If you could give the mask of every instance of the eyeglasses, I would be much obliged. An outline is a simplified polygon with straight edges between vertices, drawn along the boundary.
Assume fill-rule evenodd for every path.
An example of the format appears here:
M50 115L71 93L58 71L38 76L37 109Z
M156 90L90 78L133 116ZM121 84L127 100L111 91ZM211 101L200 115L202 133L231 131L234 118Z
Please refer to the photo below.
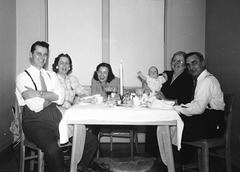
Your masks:
M172 60L172 63L183 64L185 63L181 60Z

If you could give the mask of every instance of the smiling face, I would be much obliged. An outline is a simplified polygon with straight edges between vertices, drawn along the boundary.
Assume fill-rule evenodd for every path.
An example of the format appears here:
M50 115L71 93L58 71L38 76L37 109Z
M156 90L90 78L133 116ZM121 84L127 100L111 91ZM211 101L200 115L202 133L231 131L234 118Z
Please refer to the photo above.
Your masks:
M152 78L157 79L159 74L158 73L158 69L155 67L151 67L148 72L148 75Z
M97 72L98 78L100 82L106 82L107 80L109 71L107 67L101 66L98 70Z
M70 62L68 58L64 56L61 56L58 63L58 73L63 76L66 76L70 68Z
M173 57L171 63L171 67L175 74L176 73L182 73L185 69L186 68L185 61L184 57L181 55L177 55Z
M205 61L200 59L197 55L194 55L187 57L186 62L187 67L191 75L196 78L205 70Z
M43 69L43 67L47 61L48 57L48 49L44 47L38 45L34 48L36 49L32 52L30 52L30 54L31 64L40 70L42 67Z

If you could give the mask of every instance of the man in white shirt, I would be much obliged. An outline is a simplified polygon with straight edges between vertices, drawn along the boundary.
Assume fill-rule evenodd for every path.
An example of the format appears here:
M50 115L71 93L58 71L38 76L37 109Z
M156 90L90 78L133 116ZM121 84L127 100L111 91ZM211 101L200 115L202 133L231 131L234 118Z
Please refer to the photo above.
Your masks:
M45 42L37 41L31 46L30 55L31 66L26 70L18 75L16 81L16 95L18 100L19 106L23 107L22 116L23 114L22 120L23 130L26 138L33 143L38 147L44 152L44 158L48 167L49 171L54 172L61 172L65 171L64 166L64 161L63 152L58 145L59 134L59 130L58 126L62 118L62 114L56 106L56 104L61 105L64 101L65 92L57 77L56 73L47 71L43 68L46 63L48 59L49 48L49 44ZM82 164L80 165L85 165L84 170L86 169L90 162L94 154L97 147L97 139L93 136L86 138L86 143L84 151L87 156L82 158Z
M186 59L186 64L189 71L195 81L196 85L193 95L193 100L189 103L174 107L179 112L181 117L184 122L184 128L182 137L182 141L194 141L202 139L215 138L223 135L225 127L224 116L224 109L225 105L223 97L223 93L221 89L220 85L217 79L205 69L205 61L202 54L196 52L192 52L187 54ZM181 154L180 158L183 163L186 163L187 157L186 152L192 152L186 149L185 150L185 145L182 145ZM176 159L180 157L175 157Z
M27 139L32 142L44 152L44 157L50 171L64 171L64 165L63 154L57 143L58 137L59 136L58 125L62 117L61 112L56 108L56 104L62 104L64 100L65 93L55 73L46 71L43 68L48 58L49 48L49 44L45 42L38 41L33 44L29 53L30 57L31 65L28 69L18 75L16 81L16 95L18 100L19 106L23 107L22 118L22 122L24 133ZM44 82L39 78L43 77Z

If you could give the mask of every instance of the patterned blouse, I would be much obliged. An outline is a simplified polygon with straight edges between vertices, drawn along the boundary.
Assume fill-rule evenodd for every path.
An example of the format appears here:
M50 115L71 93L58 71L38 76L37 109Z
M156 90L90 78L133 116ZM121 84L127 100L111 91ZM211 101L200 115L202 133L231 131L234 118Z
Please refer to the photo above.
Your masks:
M57 75L59 80L61 84L65 90L65 99L63 104L62 107L68 108L72 106L74 101L74 98L77 96L84 96L89 95L89 92L84 89L85 88L80 85L78 78L72 75L67 76L65 79L63 78L58 74Z

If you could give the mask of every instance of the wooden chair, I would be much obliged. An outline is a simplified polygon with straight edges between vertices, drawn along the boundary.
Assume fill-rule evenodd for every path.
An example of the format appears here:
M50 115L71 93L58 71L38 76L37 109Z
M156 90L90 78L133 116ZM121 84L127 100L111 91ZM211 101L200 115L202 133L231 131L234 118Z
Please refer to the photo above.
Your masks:
M36 163L36 159L37 159L38 167L38 172L44 172L44 162L43 158L44 154L37 146L26 139L23 132L22 125L22 107L19 107L17 101L16 102L14 107L12 107L12 111L15 113L19 120L19 125L20 143L20 172L24 172L25 165L25 161L30 160L30 171L33 171L34 169L34 164ZM30 150L30 155L27 156L26 153L26 149L29 148Z
M137 131L134 127L130 126L122 126L127 128L121 128L118 126L116 127L110 128L106 128L100 129L99 133L98 134L98 142L99 144L97 152L97 158L99 158L99 151L100 141L101 137L110 137L110 150L112 153L113 147L113 137L122 138L129 138L130 140L131 155L131 159L134 160L134 156L133 152L134 152L133 144L135 143L136 148L136 152L139 153L138 146L138 142Z
M225 108L225 113L224 113L226 124L226 128L225 132L223 136L219 138L209 139L203 139L198 141L188 142L183 142L183 144L185 144L193 146L198 147L198 163L199 171L202 172L209 172L209 150L210 148L221 147L219 146L225 147L225 155L226 156L215 153L210 153L210 155L218 157L225 158L226 162L227 172L231 172L231 164L230 147L230 143L231 129L232 121L234 97L235 97L234 94L224 94ZM191 171L192 166L185 165L183 170L188 169L186 170Z
M38 172L44 172L44 154L41 150L40 148L39 148L34 144L26 139L22 128L22 107L18 106L18 104L16 100L15 107L12 107L12 112L14 113L18 113L14 116L18 117L19 123L20 144L20 172L24 172L25 165L25 161L30 160L30 171L32 171L34 170L34 166L37 162L38 166ZM59 147L71 147L72 145L70 142L66 144L62 145L58 142ZM26 153L26 149L29 149L30 151L30 155L27 155ZM66 161L66 159L69 157L64 157Z

